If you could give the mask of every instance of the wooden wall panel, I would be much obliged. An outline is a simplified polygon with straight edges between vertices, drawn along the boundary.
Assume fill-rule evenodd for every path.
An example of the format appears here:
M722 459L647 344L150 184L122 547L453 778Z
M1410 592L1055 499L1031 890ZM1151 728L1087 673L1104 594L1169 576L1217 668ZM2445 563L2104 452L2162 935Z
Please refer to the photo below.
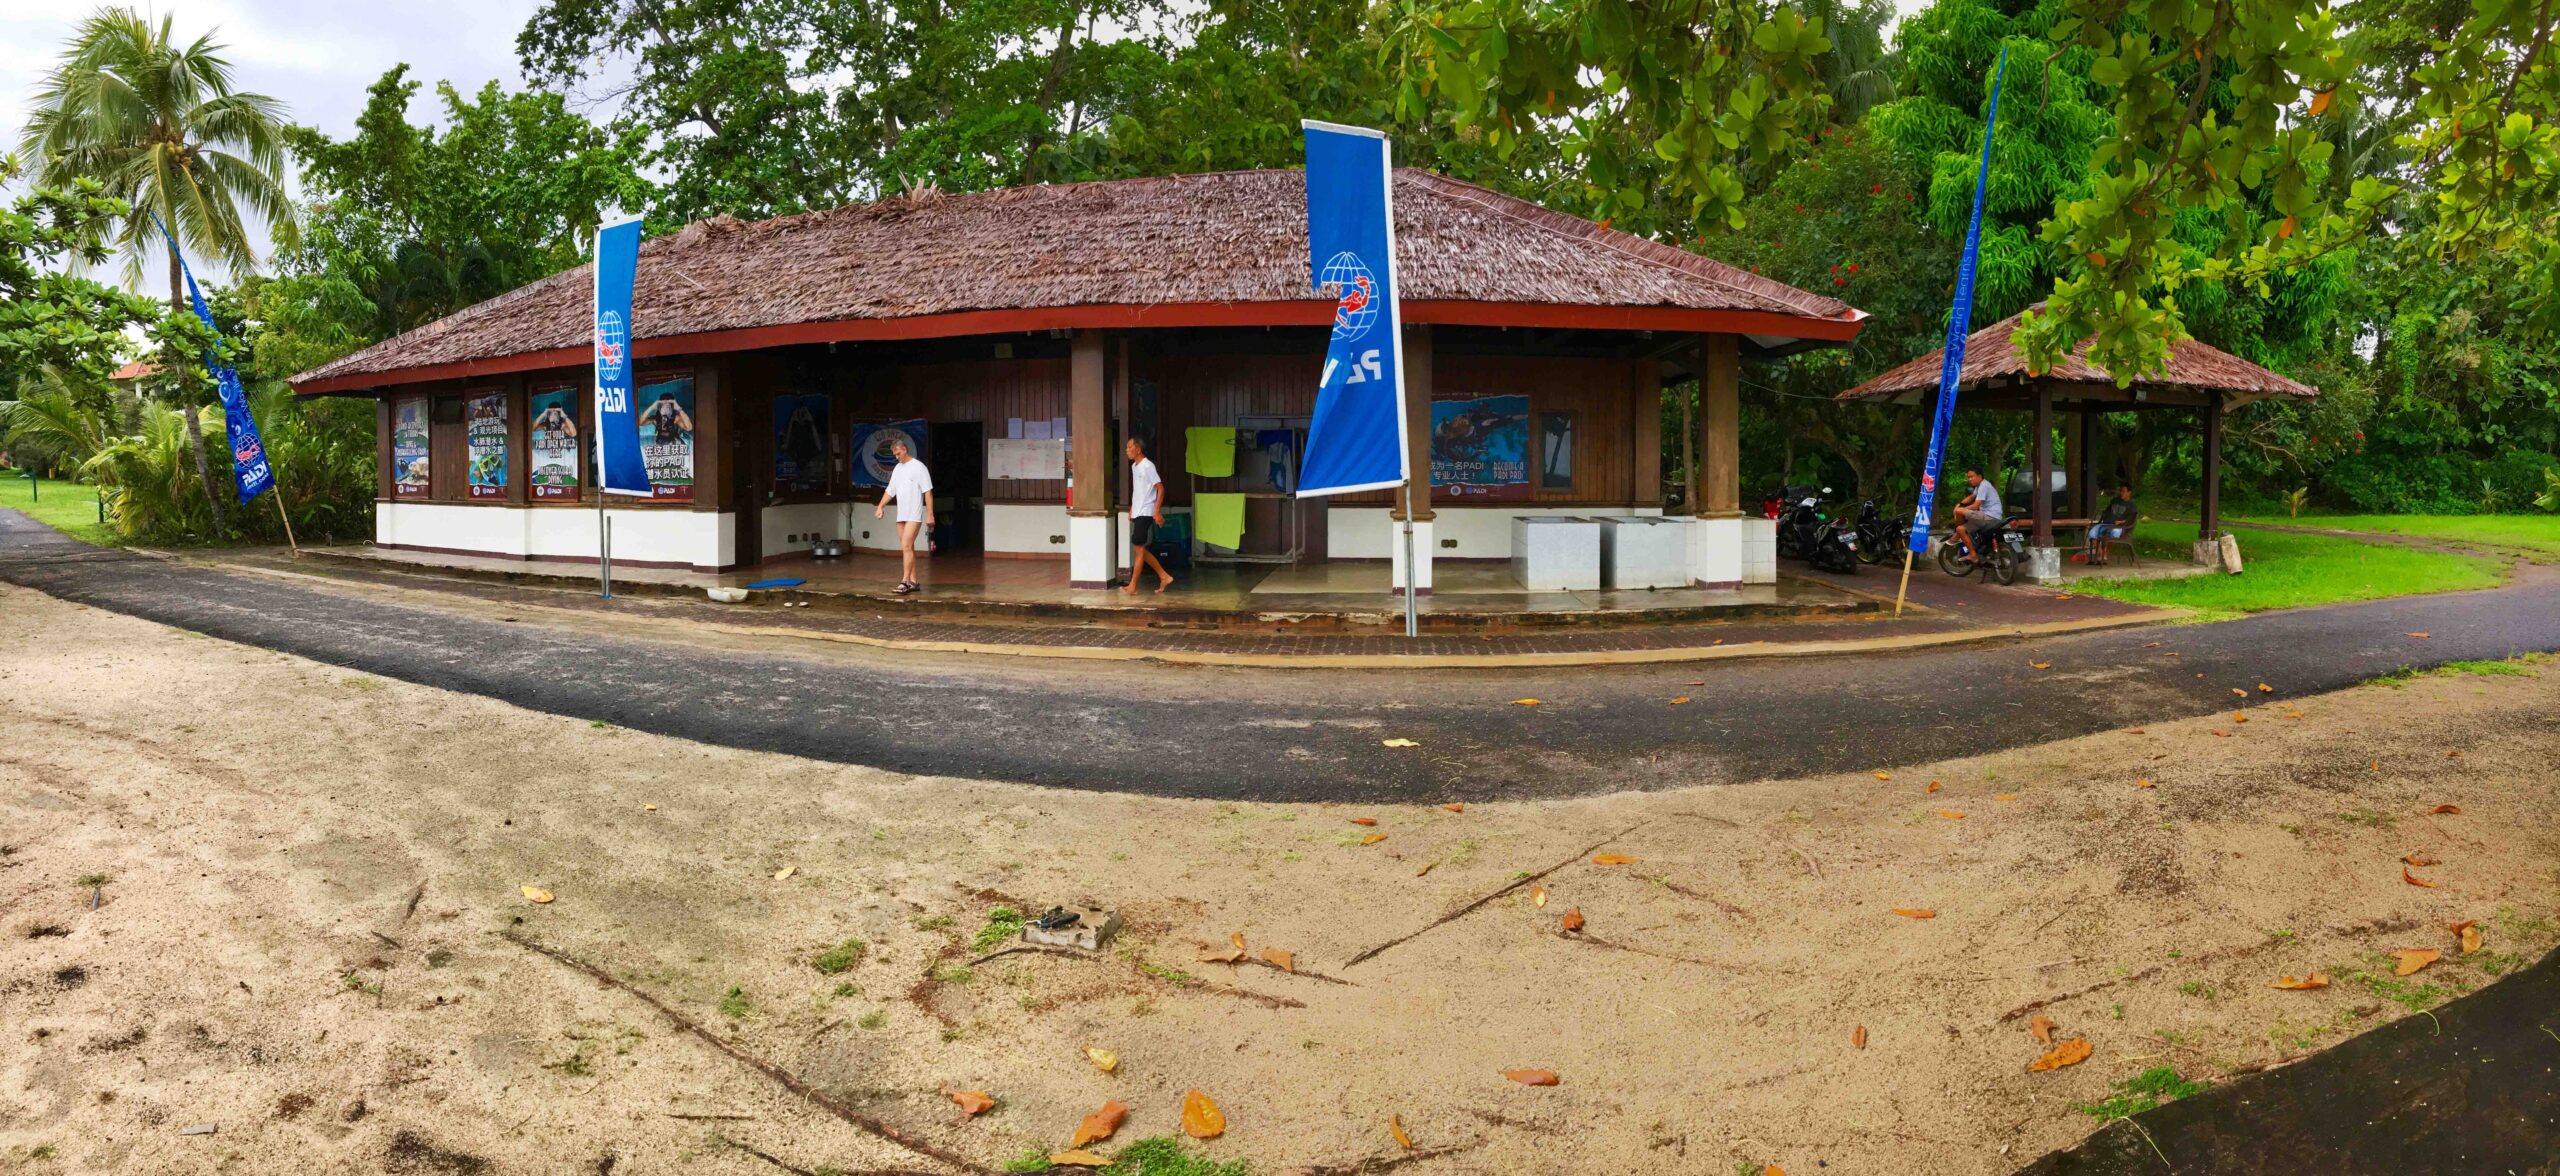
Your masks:
M929 422L978 422L990 439L1004 437L1010 418L1047 420L1068 415L1068 361L1045 357L954 361L906 364L857 382L848 419L870 421L920 418ZM1064 479L986 481L986 501L1002 503L1060 503L1066 499Z

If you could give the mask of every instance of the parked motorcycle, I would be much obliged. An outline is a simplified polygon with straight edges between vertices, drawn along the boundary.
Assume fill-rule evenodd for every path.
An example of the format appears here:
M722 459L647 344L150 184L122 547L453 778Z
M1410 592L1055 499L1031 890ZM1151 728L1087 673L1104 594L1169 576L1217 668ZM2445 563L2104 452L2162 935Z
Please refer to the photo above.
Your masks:
M2018 528L2003 525L1984 533L1978 532L1975 537L1979 557L1969 558L1965 555L1960 542L1951 534L1940 541L1937 559L1942 572L1960 578L1978 572L2004 586L2014 584L2025 561L2025 536Z
M1906 541L1910 529L1908 516L1895 519L1885 517L1875 499L1870 498L1861 502L1855 528L1857 559L1870 565L1883 562Z
M1779 553L1785 557L1805 559L1815 569L1853 575L1859 567L1859 539L1855 531L1822 509L1822 497L1830 493L1828 486L1815 492L1793 493L1802 488L1790 487L1791 501L1783 507L1777 523Z

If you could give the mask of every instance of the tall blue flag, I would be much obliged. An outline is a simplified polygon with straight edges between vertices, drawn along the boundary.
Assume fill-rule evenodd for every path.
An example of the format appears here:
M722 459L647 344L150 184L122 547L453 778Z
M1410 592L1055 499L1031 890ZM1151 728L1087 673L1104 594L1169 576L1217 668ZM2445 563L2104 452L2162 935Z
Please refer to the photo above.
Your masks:
M1390 145L1382 131L1305 120L1307 194L1311 274L1317 289L1335 301L1330 338L1296 494L1311 497L1393 487L1408 482L1401 333L1393 228Z
M1917 555L1927 550L1936 493L1942 475L1946 443L1951 430L1958 383L1968 335L1985 190L2006 56L2005 45L1998 59L1987 114L1971 217L1963 248L1947 333L1930 443L1908 542L1909 551Z
M594 337L595 417L599 486L603 493L648 497L653 493L642 455L638 421L633 408L634 374L631 346L632 299L641 234L641 218L632 216L600 226L596 240L596 311Z
M204 359L221 399L228 443L232 454L238 502L245 504L273 486L274 474L235 370L208 351ZM176 241L166 225L154 212L152 217L169 242L173 255L179 259L185 287L197 317L219 338L219 330Z

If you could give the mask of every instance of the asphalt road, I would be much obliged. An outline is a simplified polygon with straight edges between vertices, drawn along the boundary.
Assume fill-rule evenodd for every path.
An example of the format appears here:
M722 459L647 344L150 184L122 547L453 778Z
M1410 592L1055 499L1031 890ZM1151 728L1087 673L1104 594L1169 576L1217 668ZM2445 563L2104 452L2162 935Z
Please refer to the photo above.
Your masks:
M361 671L682 738L916 773L1186 796L1264 800L1435 801L1562 796L1882 768L2231 708L2237 686L2255 703L2335 689L2407 666L2560 649L2560 569L2528 567L2506 588L2254 616L2220 624L2144 628L1912 653L1628 668L1489 671L1251 670L908 654L806 643L683 640L669 626L596 613L590 623L510 622L503 602L359 591L84 547L13 511L0 510L0 579L74 602ZM632 603L630 616L664 617L669 605ZM1415 739L1418 748L1387 749L1386 738Z

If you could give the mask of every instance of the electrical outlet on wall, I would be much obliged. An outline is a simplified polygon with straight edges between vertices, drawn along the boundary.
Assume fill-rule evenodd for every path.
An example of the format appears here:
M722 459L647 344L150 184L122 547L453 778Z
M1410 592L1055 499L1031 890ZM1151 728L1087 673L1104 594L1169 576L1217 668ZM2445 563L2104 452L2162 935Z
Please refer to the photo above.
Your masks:
M1445 549L1455 549L1458 545L1457 540L1453 539L1443 539L1438 542L1440 546Z

